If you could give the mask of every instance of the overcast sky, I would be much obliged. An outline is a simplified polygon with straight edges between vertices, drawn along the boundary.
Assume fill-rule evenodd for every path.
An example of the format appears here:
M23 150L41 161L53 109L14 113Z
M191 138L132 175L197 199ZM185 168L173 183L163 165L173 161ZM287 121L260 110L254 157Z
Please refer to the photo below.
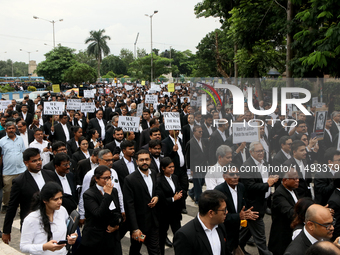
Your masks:
M86 49L85 40L89 35L89 31L94 30L104 29L111 39L108 43L112 54L118 55L122 47L134 51L134 44L138 31L139 35L137 43L137 48L144 48L150 53L150 18L144 14L152 14L155 9L159 12L153 16L153 48L157 48L163 51L171 46L177 50L184 50L189 49L196 53L196 46L207 33L220 26L218 20L213 18L196 18L194 12L194 5L201 0L174 0L170 1L158 0L113 0L109 1L99 0L29 0L1 0L0 27L0 60L12 59L14 61L22 61L28 63L28 53L22 51L31 52L31 60L36 60L38 64L45 59L44 54L53 48L53 34L52 24L47 21L32 18L35 16L49 20L56 20L63 19L63 21L55 23L55 31L56 43L78 50Z

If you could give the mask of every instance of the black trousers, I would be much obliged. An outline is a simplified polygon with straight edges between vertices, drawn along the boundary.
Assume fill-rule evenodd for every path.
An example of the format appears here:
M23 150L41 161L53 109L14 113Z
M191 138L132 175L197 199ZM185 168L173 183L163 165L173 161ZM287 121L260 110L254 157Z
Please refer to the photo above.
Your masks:
M167 235L167 232L170 225L174 236L177 231L177 230L181 228L180 219L177 217L164 217L166 218L162 218L158 221L160 222L159 235L160 236L159 239L160 249L161 255L164 255L165 249L165 243Z
M149 231L145 233L142 231L145 236L146 236L145 239L144 243L147 247L148 253L150 255L160 255L159 236L159 230L157 227L153 226ZM130 238L130 242L131 242L130 248L129 255L140 255L140 250L143 243Z

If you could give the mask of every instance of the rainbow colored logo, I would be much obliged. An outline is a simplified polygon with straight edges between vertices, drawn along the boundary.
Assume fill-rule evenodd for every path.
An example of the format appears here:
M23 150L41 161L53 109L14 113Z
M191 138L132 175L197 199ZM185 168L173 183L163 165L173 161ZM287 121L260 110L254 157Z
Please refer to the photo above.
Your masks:
M201 84L212 91L216 96L222 106L222 101L216 90L211 86L207 84L199 82ZM204 88L200 87L197 88L200 89L204 91L211 97L215 104L216 107L217 105L217 103L212 93L208 90Z

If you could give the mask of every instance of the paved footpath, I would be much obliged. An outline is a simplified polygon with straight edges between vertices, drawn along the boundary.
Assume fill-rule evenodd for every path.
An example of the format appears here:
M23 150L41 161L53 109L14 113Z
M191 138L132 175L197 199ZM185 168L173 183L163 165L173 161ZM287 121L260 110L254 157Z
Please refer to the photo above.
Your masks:
M0 239L0 255L20 255L25 254L20 251L20 219L18 215L17 215L13 224L10 246L5 244ZM194 204L194 202L188 197L186 201L188 214L183 214L183 218L181 224L184 225L189 221L193 219L197 215L198 211L198 206ZM129 231L121 241L124 255L129 255L129 250L130 242ZM264 219L266 225L267 243L269 236L271 221L270 216L266 215ZM257 248L246 245L246 251L253 255L258 255ZM174 248L165 247L165 255L174 255ZM0 225L1 231L3 226L4 218L5 214L0 214ZM141 252L142 255L147 255L148 253L146 247L143 245ZM169 239L172 240L173 234L169 228L168 235ZM189 185L192 187L192 184Z

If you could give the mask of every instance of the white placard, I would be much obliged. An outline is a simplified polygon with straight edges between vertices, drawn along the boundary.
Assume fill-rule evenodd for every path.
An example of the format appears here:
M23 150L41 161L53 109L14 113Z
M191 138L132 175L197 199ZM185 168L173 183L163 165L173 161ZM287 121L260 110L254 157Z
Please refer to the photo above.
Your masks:
M316 108L323 108L324 107L324 103L320 102L319 101L316 105Z
M68 98L67 103L66 109L69 110L80 110L81 108L81 99L69 99Z
M137 87L142 87L142 85L141 84L137 84Z
M146 95L145 98L145 103L152 104L158 103L158 95Z
M191 100L190 105L193 106L197 106L197 100Z
M122 128L124 132L130 132L130 131L134 132L138 132L139 130L140 117L123 116L119 116L119 119L118 126Z
M94 95L93 90L86 90L82 91L84 92L84 98L94 98Z
M161 90L161 89L160 85L158 85L152 84L150 89L153 90L160 92Z
M168 95L169 99L171 96L171 92L163 92L164 97L166 95Z
M175 86L175 90L181 90L181 86Z
M65 110L65 102L44 102L43 113L45 115L62 115Z
M10 106L12 104L11 100L0 100L0 110L6 110L9 104Z
M120 85L119 83L117 87L120 88L124 86L120 83Z
M97 92L97 90L96 89L92 89L93 93L94 96Z
M150 89L148 92L150 94L156 93L158 91Z
M188 99L188 103L190 103L190 97L188 96L184 97L181 97L181 103L183 103L185 98L187 98Z
M163 113L164 119L165 130L181 130L180 116L179 112L165 112Z
M134 89L132 85L125 85L126 92L127 91L129 91Z
M95 103L93 102L89 102L87 103L81 103L81 112L83 112L94 113L96 108L95 107Z
M250 143L255 141L259 141L260 140L259 129L258 127L252 127L248 125L248 123L244 122L246 123L233 123L233 128L232 126L233 132L232 130L233 140L233 144L236 144L244 142ZM259 124L254 122L250 125L256 126Z
M317 106L318 102L318 97L313 97L312 100L312 107L313 107Z
M199 96L197 98L197 107L200 107L202 104L202 98L203 97Z
M142 116L143 108L144 104L142 103L141 103L137 105L137 108L136 117L138 117Z

